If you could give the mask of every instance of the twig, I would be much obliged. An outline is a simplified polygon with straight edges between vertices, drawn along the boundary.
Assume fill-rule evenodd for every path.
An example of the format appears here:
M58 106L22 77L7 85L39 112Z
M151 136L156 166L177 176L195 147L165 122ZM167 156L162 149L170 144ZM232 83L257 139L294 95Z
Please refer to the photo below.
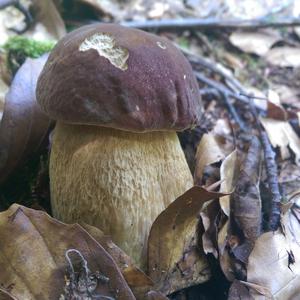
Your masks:
M203 75L202 73L195 71L196 78L200 81L215 89L223 99L229 111L236 122L239 126L242 131L247 132L248 130L245 124L239 116L235 108L231 102L230 102L229 98L234 98L239 96L236 95L223 85L222 84L208 78Z
M257 127L259 131L260 137L264 152L265 160L264 160L266 168L267 178L269 189L271 196L271 206L269 220L268 225L268 229L273 231L277 230L280 223L280 219L281 209L280 205L282 197L280 192L278 180L278 176L277 165L275 159L276 154L273 150L269 140L267 134L264 129L263 129L259 120L257 111L253 103L253 101L249 101L250 103L251 110L254 116Z
M199 65L218 74L224 78L227 81L235 88L235 92L239 92L246 93L245 89L239 81L235 78L222 70L218 65L206 58L196 55L185 49L177 45L184 54L185 54L192 65Z
M239 94L241 93L235 93L233 92L223 84L221 83L208 78L199 72L195 71L194 71L196 78L200 81L208 85L209 86L214 88L223 94L227 94L228 96L240 101L246 104L249 104L248 98Z
M248 132L248 130L245 124L240 117L235 108L229 99L231 97L227 94L226 93L222 94L223 99L227 107L233 118L236 122L240 128L243 132Z
M197 18L173 19L150 20L140 21L126 21L120 22L121 25L146 30L154 29L158 30L183 30L196 28L201 29L210 28L208 29L217 28L235 28L244 29L255 28L274 27L278 27L295 26L300 25L300 18L278 18L276 19L272 18L264 17L262 18L243 20L236 19L234 20L223 20L216 18L199 19Z

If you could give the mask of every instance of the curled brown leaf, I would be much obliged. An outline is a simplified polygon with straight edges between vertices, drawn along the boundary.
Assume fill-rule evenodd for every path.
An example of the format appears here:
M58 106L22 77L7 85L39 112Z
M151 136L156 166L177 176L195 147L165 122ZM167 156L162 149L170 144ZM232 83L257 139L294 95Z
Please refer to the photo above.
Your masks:
M169 205L156 219L151 229L148 244L148 271L151 278L155 283L155 288L166 295L186 287L207 281L210 277L210 270L204 253L202 247L201 237L203 232L199 224L199 214L203 204L207 201L223 196L224 194L214 192L210 192L198 186L194 186Z
M67 285L65 278L66 271L69 265L66 259L66 252L70 249L75 249L86 262L91 274L99 274L99 280L95 280L96 286L93 287L93 294L106 296L116 299L133 300L135 299L120 271L112 258L97 241L93 238L78 224L68 225L62 223L50 217L45 213L14 204L6 211L0 213L0 263L1 267L0 278L1 285L0 290L2 293L8 293L17 299L29 299L33 300L54 299L58 299L64 292ZM101 278L108 278L108 280L101 280Z
M51 123L49 119L40 109L36 101L35 90L38 77L47 59L47 54L37 59L27 59L15 76L8 93L5 98L5 103L3 117L0 124L0 183L4 181L15 169L21 162L38 149L46 135Z

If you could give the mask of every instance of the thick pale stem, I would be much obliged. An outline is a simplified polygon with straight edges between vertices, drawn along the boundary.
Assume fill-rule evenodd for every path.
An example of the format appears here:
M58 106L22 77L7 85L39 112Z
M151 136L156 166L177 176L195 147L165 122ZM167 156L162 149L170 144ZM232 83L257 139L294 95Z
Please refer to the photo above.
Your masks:
M142 264L148 235L152 223L162 210L180 195L193 185L193 180L177 137L176 132L159 132L135 133L94 126L68 125L57 122L53 139L50 162L51 198L54 216L65 222L84 222L99 227L107 234L112 236L113 241L117 244L134 259L137 264Z

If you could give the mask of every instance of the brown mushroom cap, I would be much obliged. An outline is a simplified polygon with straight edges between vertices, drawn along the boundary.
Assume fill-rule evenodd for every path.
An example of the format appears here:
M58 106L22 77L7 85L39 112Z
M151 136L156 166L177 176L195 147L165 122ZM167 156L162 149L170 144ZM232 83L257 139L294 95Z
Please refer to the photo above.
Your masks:
M68 123L96 125L137 132L157 130L182 130L198 124L202 113L202 107L197 83L189 63L180 51L168 40L149 33L112 24L98 24L85 26L70 33L60 40L52 52L43 70L38 82L37 97L42 109L53 119Z

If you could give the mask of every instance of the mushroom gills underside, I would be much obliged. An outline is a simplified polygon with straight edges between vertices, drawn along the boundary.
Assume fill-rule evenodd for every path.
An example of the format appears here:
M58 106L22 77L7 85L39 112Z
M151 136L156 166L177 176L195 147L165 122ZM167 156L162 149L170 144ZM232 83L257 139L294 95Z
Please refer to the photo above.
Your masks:
M106 234L111 236L113 241L127 253L140 266L145 265L145 254L147 238L152 224L156 217L173 201L193 185L193 180L175 131L159 131L143 133L135 133L97 126L77 125L71 125L57 122L54 133L50 159L50 182L52 210L55 217L67 223L82 222L98 227Z

